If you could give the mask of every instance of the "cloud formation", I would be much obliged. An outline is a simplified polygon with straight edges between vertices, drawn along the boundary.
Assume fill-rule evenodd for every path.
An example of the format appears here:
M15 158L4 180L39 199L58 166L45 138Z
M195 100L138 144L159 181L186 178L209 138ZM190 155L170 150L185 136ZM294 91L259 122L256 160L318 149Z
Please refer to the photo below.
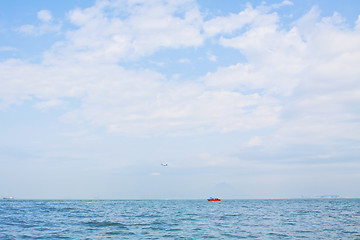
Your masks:
M28 24L20 26L17 30L18 32L29 35L38 36L49 33L58 32L59 32L61 28L60 24L53 23L53 17L50 11L48 10L40 10L37 14L37 18L41 22L37 25Z
M51 22L53 19L51 12L47 10L42 10L38 12L37 15L38 19L42 21L43 22Z
M267 128L277 129L276 137L282 141L304 141L313 135L312 140L326 141L340 137L358 139L359 129L356 125L359 114L356 105L360 99L359 69L357 65L360 59L360 46L359 19L354 28L349 28L339 14L321 18L318 8L313 8L303 17L294 21L288 30L279 25L280 17L275 11L280 7L291 4L287 1L267 8L263 6L255 7L249 6L241 12L205 20L204 16L196 2L187 0L179 1L97 1L94 6L84 9L74 9L68 13L68 19L76 28L66 32L66 40L56 43L45 53L41 63L32 63L11 59L1 62L0 67L2 87L0 93L2 108L21 103L29 99L38 99L37 108L49 108L77 98L81 101L80 107L67 109L61 120L86 123L90 126L104 127L110 132L128 135L185 135L212 132L246 131ZM127 63L137 63L141 66L143 59L166 49L185 49L208 48L208 39L218 47L229 48L242 54L246 60L231 65L219 67L199 78L186 81L171 80L158 69L127 68ZM43 10L38 13L40 26L28 25L21 27L19 31L31 34L43 34L51 29L53 18L49 11ZM250 145L266 144L266 138L259 137L250 141ZM217 62L218 58L207 50L204 57Z
M205 1L201 5L192 0L97 0L91 7L71 9L61 19L58 11L43 10L32 14L37 18L32 22L25 22L23 30L4 34L10 39L0 49L3 55L0 61L0 111L2 126L0 176L5 180L15 178L20 180L2 187L20 197L73 197L90 198L97 196L108 198L147 198L151 196L162 198L201 198L209 193L211 186L233 186L228 196L232 198L287 197L312 196L324 191L345 196L360 196L356 184L359 180L360 102L360 69L357 65L360 59L360 17L351 22L336 12L324 15L319 7L309 7L301 17L297 14L304 9L304 1L285 1L270 5L265 3L255 6L249 4L235 13L226 4L214 9L204 9L212 4ZM169 162L169 168L160 168L161 161ZM41 186L34 193L33 186Z

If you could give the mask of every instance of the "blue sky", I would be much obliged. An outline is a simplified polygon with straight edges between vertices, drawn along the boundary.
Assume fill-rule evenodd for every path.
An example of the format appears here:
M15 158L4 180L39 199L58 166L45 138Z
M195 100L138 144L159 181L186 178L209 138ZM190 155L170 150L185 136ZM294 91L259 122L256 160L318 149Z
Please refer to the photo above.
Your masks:
M23 1L0 2L0 182L0 196L13 196L17 198L82 199L199 199L214 196L225 198L282 198L315 197L323 195L340 195L344 197L360 197L358 185L360 181L360 67L360 3L354 0L338 1L202 1L185 0L171 1L116 0L86 1ZM168 162L168 167L162 167L161 162Z

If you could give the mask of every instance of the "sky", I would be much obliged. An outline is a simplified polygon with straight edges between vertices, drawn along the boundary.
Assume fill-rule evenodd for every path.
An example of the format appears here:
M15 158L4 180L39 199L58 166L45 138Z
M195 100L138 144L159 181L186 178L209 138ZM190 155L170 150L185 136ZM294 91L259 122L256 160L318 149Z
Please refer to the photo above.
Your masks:
M191 0L70 0L58 1L32 0L0 1L0 197L14 196L19 199L204 199L211 196L228 199L301 198L337 195L344 197L360 197L360 20L360 2L356 0L333 1L317 0L225 1Z

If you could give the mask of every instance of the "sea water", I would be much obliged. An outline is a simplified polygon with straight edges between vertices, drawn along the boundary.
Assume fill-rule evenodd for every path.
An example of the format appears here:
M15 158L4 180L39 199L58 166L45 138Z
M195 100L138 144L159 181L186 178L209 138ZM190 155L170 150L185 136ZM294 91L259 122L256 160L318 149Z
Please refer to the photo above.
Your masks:
M0 239L243 239L360 239L360 199L312 199L290 200L224 200L220 202L209 202L205 200L94 200L90 201L82 200L0 200Z

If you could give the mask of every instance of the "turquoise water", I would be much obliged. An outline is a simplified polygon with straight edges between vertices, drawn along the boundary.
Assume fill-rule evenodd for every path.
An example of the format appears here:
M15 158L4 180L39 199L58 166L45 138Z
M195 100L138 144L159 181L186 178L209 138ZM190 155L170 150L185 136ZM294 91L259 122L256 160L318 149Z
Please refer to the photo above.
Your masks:
M302 200L224 200L220 202L209 202L205 200L99 200L90 201L80 200L71 201L61 200L24 200L0 201L0 239L243 239L360 239L360 199L307 199Z

